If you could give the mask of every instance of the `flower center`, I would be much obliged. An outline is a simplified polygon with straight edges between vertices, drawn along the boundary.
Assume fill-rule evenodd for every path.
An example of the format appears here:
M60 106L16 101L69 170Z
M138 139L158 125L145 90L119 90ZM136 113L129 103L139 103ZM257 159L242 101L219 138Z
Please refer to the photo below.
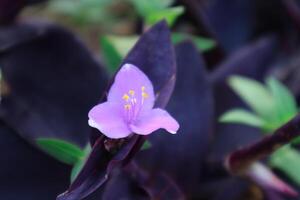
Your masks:
M149 96L144 85L141 88L140 95L141 95L140 97L136 95L136 92L132 89L125 93L122 98L124 101L124 108L127 121L127 122L131 122L135 119L144 103L144 102Z

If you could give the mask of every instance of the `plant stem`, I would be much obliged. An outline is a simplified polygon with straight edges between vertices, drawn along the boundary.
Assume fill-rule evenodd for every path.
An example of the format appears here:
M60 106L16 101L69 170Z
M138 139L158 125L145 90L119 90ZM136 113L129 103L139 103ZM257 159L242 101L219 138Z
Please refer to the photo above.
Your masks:
M241 174L247 170L249 166L255 162L269 155L284 145L290 142L295 138L300 135L300 114L278 129L272 134L265 137L259 141L246 147L237 150L231 153L225 160L225 166L230 173L237 174Z

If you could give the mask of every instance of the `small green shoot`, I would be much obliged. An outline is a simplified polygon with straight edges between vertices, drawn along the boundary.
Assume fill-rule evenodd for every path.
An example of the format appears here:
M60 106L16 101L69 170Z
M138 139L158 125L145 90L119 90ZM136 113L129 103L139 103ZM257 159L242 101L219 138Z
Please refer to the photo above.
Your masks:
M152 145L149 140L146 140L141 148L142 152L144 150L146 150L152 147Z
M206 52L212 49L216 46L216 42L214 40L198 36L195 36L183 33L178 33L172 33L171 39L172 39L173 44L177 44L185 40L191 40L197 48L198 50L202 52Z
M169 26L172 26L176 21L184 12L184 7L182 6L170 7L174 2L173 0L131 0L132 3L137 11L137 12L144 20L147 26L150 26L164 19L166 20Z
M256 127L261 129L265 133L271 133L284 124L297 114L298 110L295 98L294 97L287 87L274 78L268 78L266 81L266 86L254 80L239 76L232 76L229 80L229 85L233 90L249 107L252 111L248 111L243 109L233 109L223 114L220 118L220 122L227 123L238 123ZM300 186L300 176L299 172L300 166L300 153L295 149L292 146L300 143L300 136L291 142L291 144L284 146L273 153L269 158L269 165L279 169Z
M294 97L284 85L277 80L273 78L268 78L266 81L266 85L264 85L255 80L239 76L233 76L229 78L229 85L238 96L248 105L252 112L246 111L242 109L237 109L240 111L237 113L235 108L233 113L233 111L229 111L223 114L220 118L221 122L228 123L237 123L244 124L257 127L261 129L266 133L272 132L286 122L296 115L297 111L296 103Z

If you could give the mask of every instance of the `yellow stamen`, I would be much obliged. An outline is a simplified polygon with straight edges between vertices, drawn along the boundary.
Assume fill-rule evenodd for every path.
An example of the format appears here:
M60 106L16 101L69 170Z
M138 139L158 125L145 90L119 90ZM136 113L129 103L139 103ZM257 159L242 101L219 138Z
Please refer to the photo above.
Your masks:
M124 94L122 98L123 99L126 101L128 101L130 97L126 94Z
M135 91L133 90L129 90L128 94L129 93L132 97L133 96L135 95Z
M142 86L141 89L143 91L145 91L145 86Z
M149 96L146 92L142 92L142 97L144 98L148 98Z
M125 104L124 107L125 110L130 110L131 109L131 105L129 104Z

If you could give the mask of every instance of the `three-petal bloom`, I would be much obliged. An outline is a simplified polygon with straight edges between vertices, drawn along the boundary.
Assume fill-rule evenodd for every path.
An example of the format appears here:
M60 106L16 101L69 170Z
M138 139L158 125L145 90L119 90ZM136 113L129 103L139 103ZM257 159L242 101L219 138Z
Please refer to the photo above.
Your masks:
M158 129L162 128L173 134L175 134L179 128L179 124L174 118L170 116L168 112L159 108L153 108L155 101L155 96L153 86L148 77L137 67L131 64L124 64L116 75L115 80L110 89L108 94L107 101L96 106L91 109L88 115L89 117L89 125L97 129L109 138L123 138L128 136L132 133L143 135L147 135Z

